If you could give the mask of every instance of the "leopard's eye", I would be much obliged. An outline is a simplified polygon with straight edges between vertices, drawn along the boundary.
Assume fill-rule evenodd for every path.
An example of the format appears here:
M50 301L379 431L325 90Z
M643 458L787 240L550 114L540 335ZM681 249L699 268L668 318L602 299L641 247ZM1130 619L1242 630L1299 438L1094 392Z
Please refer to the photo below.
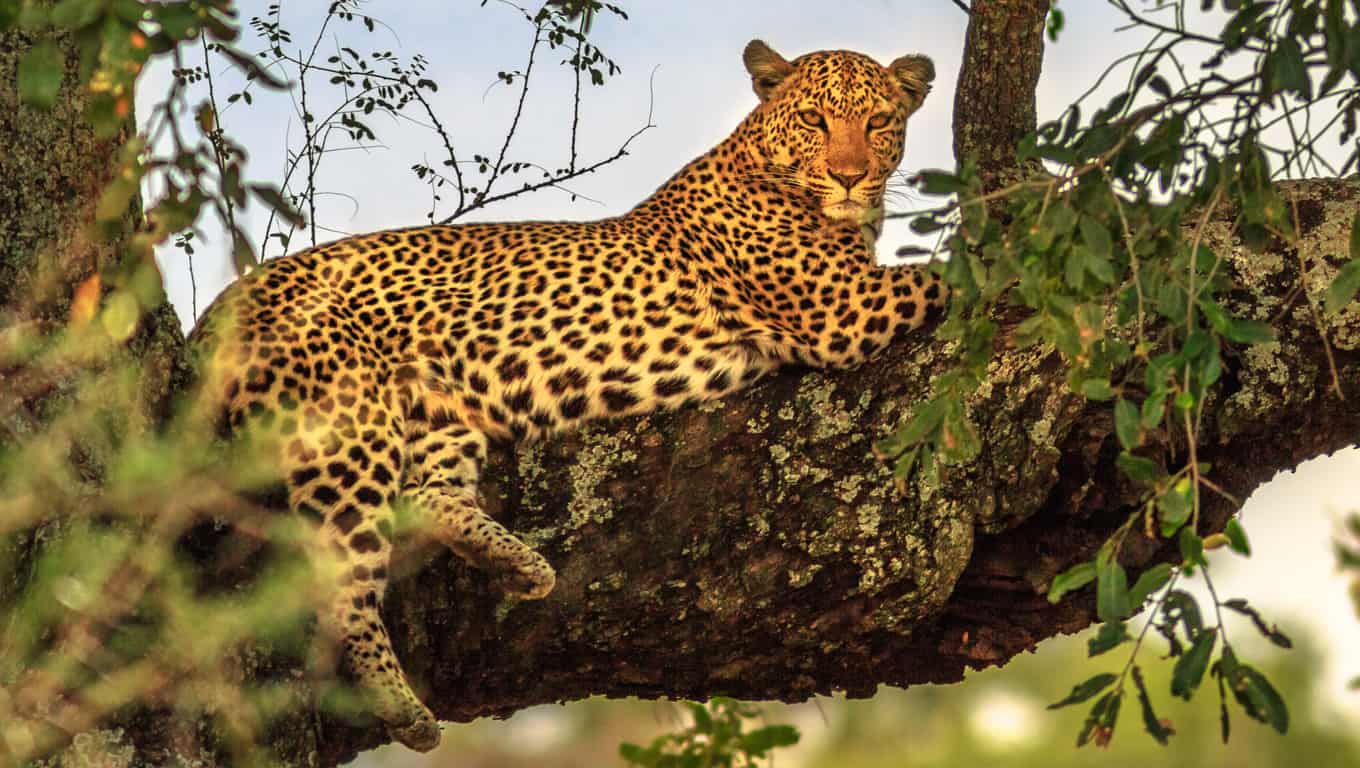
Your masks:
M811 109L799 111L798 115L801 121L809 127L818 129L825 128L826 124L824 118L817 110Z
M880 113L872 116L867 123L870 130L877 130L887 127L891 121L891 114L887 113Z

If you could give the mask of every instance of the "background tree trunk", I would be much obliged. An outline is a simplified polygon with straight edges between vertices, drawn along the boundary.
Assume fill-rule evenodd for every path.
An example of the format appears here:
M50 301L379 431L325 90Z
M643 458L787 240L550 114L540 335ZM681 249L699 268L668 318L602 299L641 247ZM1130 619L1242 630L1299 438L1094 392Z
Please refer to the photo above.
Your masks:
M1045 23L1051 4L1050 0L972 0L962 63L955 95L953 119L955 160L960 165L969 157L978 164L979 173L987 190L1003 186L1023 171L1017 164L1015 149L1020 139L1037 127L1036 89L1042 65Z
M16 87L18 62L35 42L27 32L12 30L0 35L0 151L0 304L0 413L7 414L9 423L0 423L0 439L11 440L28 433L41 422L42 401L63 391L59 381L36 399L21 403L5 402L19 387L2 386L24 372L8 368L9 348L20 329L51 331L68 323L74 289L94 276L111 272L121 259L125 241L138 222L141 201L136 197L126 212L121 234L110 239L95 229L95 206L116 169L115 158L134 124L131 114L119 134L101 138L85 118L86 94L77 82L78 56L75 45L66 35L56 39L67 59L59 100L51 110L36 109L21 102ZM183 337L172 308L165 304L146 317L126 348L129 355L146 365L141 389L148 422L163 414L172 393L187 381L183 358Z
M1053 607L1043 597L1051 576L1084 558L1134 509L1139 493L1117 473L1109 407L1070 394L1051 350L1010 350L1003 334L988 379L970 405L985 446L973 463L915 477L900 493L869 447L899 424L949 362L948 345L924 335L892 348L861 370L826 374L790 370L751 391L704 408L598 425L572 436L494 454L486 486L491 510L542 550L559 570L558 589L544 602L512 602L489 590L483 576L440 550L406 541L385 613L402 661L436 714L455 721L509 713L529 705L595 695L796 700L835 690L868 697L879 685L958 681L966 670L1002 663L1046 637L1083 628L1094 619L1093 599L1082 592ZM1210 225L1213 247L1226 255L1238 288L1229 307L1242 317L1278 318L1280 341L1233 355L1206 411L1201 461L1213 462L1215 481L1241 498L1281 469L1355 442L1360 412L1330 393L1331 371L1306 302L1316 302L1335 272L1334 255L1360 197L1360 181L1291 183L1304 222L1304 248L1251 254L1232 241L1227 211ZM116 249L80 239L111 160L111 146L81 127L79 95L68 84L58 113L35 113L14 103L14 60L28 42L10 34L0 44L0 138L17 152L0 153L1 300L4 322L63 322L71 287L111 260ZM977 0L960 92L962 151L984 151L999 174L1013 159L1014 127L1033 118L1032 93L1042 41L1032 19L1047 3ZM284 763L332 766L387 740L380 726L351 727L304 712L274 727L270 739ZM148 392L172 392L184 357L175 324L163 313L147 323L133 353L154 361ZM114 744L150 764L175 760L173 728L164 716L129 713ZM1360 393L1360 310L1329 320L1338 377L1348 394ZM1017 120L998 135L983 134L980 105L997 102L1005 90ZM1131 570L1173 555L1160 542L1133 537L1123 551ZM1184 459L1174 436L1164 435L1145 453L1172 468ZM992 24L991 9L1028 8L1028 21ZM1209 498L1207 527L1220 528L1231 509ZM1306 296L1287 296L1302 275ZM257 674L286 674L288 661ZM10 579L4 599L24 586Z

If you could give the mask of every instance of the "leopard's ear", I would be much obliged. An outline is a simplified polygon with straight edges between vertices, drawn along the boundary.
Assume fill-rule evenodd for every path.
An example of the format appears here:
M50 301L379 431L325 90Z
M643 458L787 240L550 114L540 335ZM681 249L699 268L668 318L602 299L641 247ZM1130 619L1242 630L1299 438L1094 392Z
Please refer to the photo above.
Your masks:
M931 83L936 76L932 60L924 55L910 54L894 60L888 67L889 71L902 87L906 96L906 101L909 111L914 111L920 107L931 89Z
M766 101L771 93L794 68L791 64L762 41L757 39L748 43L743 52L743 60L746 68L752 78L753 89L762 102Z

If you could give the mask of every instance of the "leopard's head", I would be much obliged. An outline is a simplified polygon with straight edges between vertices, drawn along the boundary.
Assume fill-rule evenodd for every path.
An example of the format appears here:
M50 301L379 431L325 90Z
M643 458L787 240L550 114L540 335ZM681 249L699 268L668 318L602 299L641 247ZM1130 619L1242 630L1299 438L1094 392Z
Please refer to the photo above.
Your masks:
M762 41L756 39L747 45L742 56L761 103L747 120L753 130L751 152L761 167L760 179L799 188L814 201L828 218L863 222L881 209L886 182L902 159L907 119L919 108L930 90L935 71L929 57L906 54L885 67L865 55L848 51L818 51L787 61Z

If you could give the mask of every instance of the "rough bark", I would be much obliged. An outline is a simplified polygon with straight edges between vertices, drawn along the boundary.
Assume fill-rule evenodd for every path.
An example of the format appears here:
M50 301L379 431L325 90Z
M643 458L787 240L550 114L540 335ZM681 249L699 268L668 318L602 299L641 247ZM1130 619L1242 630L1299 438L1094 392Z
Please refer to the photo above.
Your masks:
M27 32L15 30L0 34L0 186L0 352L5 352L14 332L23 327L47 332L68 322L73 289L94 275L112 271L122 256L126 236L134 230L141 202L135 199L126 212L121 235L110 238L95 230L95 206L117 167L113 160L135 121L130 115L121 133L101 137L84 117L87 93L77 82L78 56L74 42L64 35L55 39L66 54L66 68L59 99L51 110L36 109L21 102L16 86L18 62L35 41ZM163 411L174 389L186 383L182 336L173 309L165 304L146 317L127 347L130 356L146 364L142 393L149 420ZM16 408L5 406L0 413L10 414L10 423L0 423L0 440L26 434L40 421L41 402L31 401ZM0 401L6 396L5 379L21 373L5 369L0 356ZM60 385L46 392L51 396L60 395Z
M1051 0L974 0L971 5L962 64L955 96L953 120L955 160L960 165L969 157L974 161L987 190L1004 185L1018 173L1015 150L1019 140L1037 126L1035 91L1041 69L1044 48L1043 35Z
M559 570L558 589L544 602L511 603L488 589L484 577L443 552L407 542L385 612L406 669L438 714L453 721L509 713L532 704L601 695L799 699L836 689L867 697L881 684L957 681L966 669L999 664L1050 636L1083 628L1093 620L1093 599L1083 592L1053 607L1042 597L1050 576L1090 555L1138 499L1112 466L1116 450L1107 405L1086 402L1065 389L1055 353L1007 348L1004 333L987 381L970 406L985 443L977 460L937 476L917 476L900 494L869 448L902 420L949 361L949 344L926 337L894 347L861 370L828 374L791 370L748 392L701 409L600 425L570 437L495 454L486 491L494 512L539 546ZM1355 442L1360 410L1330 392L1331 372L1308 302L1316 304L1330 279L1360 192L1360 180L1290 184L1303 216L1304 248L1251 254L1233 242L1226 213L1211 226L1213 246L1228 256L1237 286L1231 308L1248 317L1277 320L1281 341L1234 354L1206 413L1201 460L1213 462L1215 481L1241 498L1281 469ZM5 286L32 279L42 252L56 260L60 286L45 317L59 322L69 287L111 257L52 243L81 230L109 158L108 147L77 131L79 109L46 117L13 105L14 41L0 42L0 119L6 144L35 150L0 154L6 182L0 204ZM334 765L387 739L379 726L349 726L305 711L275 727L270 741L285 764ZM164 716L134 712L93 744L152 764L177 760L174 728ZM1353 306L1326 326L1342 386L1352 398L1360 396L1360 310ZM170 323L142 353L176 371L183 351ZM1154 541L1138 539L1125 549L1126 566L1135 569L1172 553ZM1174 467L1184 457L1170 435L1146 453ZM969 133L964 146L993 146L1004 160L1013 138ZM1206 528L1220 527L1230 509L1210 498ZM972 88L1013 90L1022 86L985 78ZM255 668L258 675L288 673L287 661ZM3 296L11 308L27 291L10 290ZM975 14L1006 3L978 1Z

